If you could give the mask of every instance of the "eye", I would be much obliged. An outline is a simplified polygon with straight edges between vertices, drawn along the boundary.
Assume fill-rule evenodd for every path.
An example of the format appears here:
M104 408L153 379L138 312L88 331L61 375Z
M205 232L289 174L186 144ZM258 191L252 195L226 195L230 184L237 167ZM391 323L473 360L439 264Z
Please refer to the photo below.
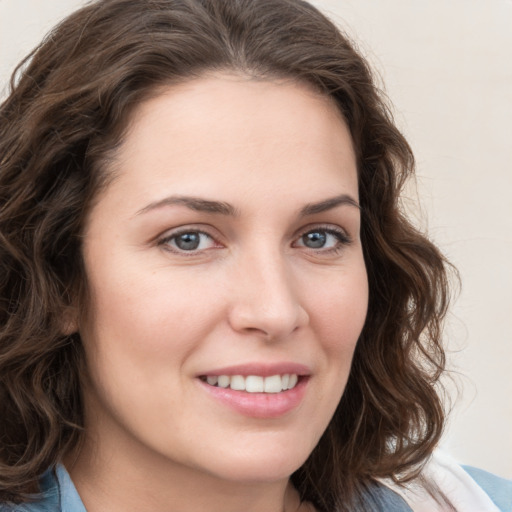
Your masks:
M317 228L306 232L295 242L294 246L305 247L314 250L335 250L340 249L343 245L347 245L350 241L349 237L342 231L331 228Z
M159 245L165 246L171 250L178 252L194 252L208 249L216 246L215 240L208 234L204 232L196 230L186 230L167 236L159 242Z

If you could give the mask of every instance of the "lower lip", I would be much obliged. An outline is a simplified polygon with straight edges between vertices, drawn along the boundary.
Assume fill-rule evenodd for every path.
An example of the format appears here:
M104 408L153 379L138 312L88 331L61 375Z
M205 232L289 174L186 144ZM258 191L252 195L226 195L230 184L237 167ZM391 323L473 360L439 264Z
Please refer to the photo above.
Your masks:
M308 377L301 377L295 388L278 393L253 393L212 386L203 381L198 379L198 381L207 392L215 399L233 409L237 412L246 416L256 418L277 418L284 415L298 407L302 401L304 397L308 381Z

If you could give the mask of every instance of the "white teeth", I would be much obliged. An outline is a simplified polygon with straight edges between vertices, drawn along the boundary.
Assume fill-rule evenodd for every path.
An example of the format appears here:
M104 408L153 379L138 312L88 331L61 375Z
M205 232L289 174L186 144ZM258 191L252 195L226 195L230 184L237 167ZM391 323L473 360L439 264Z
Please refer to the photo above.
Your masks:
M281 376L277 375L273 375L275 376L266 377L264 381L264 391L267 393L277 393L282 391L283 389Z
M242 391L245 390L245 381L244 377L239 375L231 376L231 380L230 385L231 389L236 390Z
M230 383L230 377L225 375L222 375L218 377L218 386L224 388L225 388L229 387Z
M208 376L207 379L207 383L213 386L217 384L218 380L218 377L216 376Z
M264 390L264 381L263 377L257 376L248 376L245 380L245 390L248 392L252 393L259 392L263 392Z
M206 382L210 385L225 388L230 388L239 391L245 391L249 393L277 393L291 389L297 385L298 379L298 374L286 374L282 375L275 375L266 377L251 375L246 377L239 375L227 376L229 375L211 376L206 376Z

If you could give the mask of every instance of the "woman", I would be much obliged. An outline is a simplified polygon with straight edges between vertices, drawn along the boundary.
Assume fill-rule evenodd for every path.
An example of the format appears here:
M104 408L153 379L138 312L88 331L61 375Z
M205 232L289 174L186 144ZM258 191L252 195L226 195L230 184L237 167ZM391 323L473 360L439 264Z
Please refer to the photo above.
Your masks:
M456 499L423 469L443 432L444 415L437 389L445 361L439 333L447 305L446 262L435 246L411 226L398 207L399 192L413 169L413 156L375 89L367 65L335 27L309 4L292 0L154 0L102 0L89 5L63 22L20 69L0 113L1 352L0 495L5 510L243 510L252 511L411 510L389 482L418 483L442 510L455 509ZM466 473L487 508L496 506Z

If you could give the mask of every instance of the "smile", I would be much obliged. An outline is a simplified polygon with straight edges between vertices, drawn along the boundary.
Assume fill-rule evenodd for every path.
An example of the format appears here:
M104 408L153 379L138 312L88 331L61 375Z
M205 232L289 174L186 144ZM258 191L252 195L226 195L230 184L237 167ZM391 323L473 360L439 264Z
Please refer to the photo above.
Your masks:
M226 375L204 376L200 379L212 386L222 388L229 388L236 391L244 391L248 393L280 393L294 388L297 384L299 380L299 375L293 374L274 375L263 377L264 376L252 375L245 376L239 375Z

